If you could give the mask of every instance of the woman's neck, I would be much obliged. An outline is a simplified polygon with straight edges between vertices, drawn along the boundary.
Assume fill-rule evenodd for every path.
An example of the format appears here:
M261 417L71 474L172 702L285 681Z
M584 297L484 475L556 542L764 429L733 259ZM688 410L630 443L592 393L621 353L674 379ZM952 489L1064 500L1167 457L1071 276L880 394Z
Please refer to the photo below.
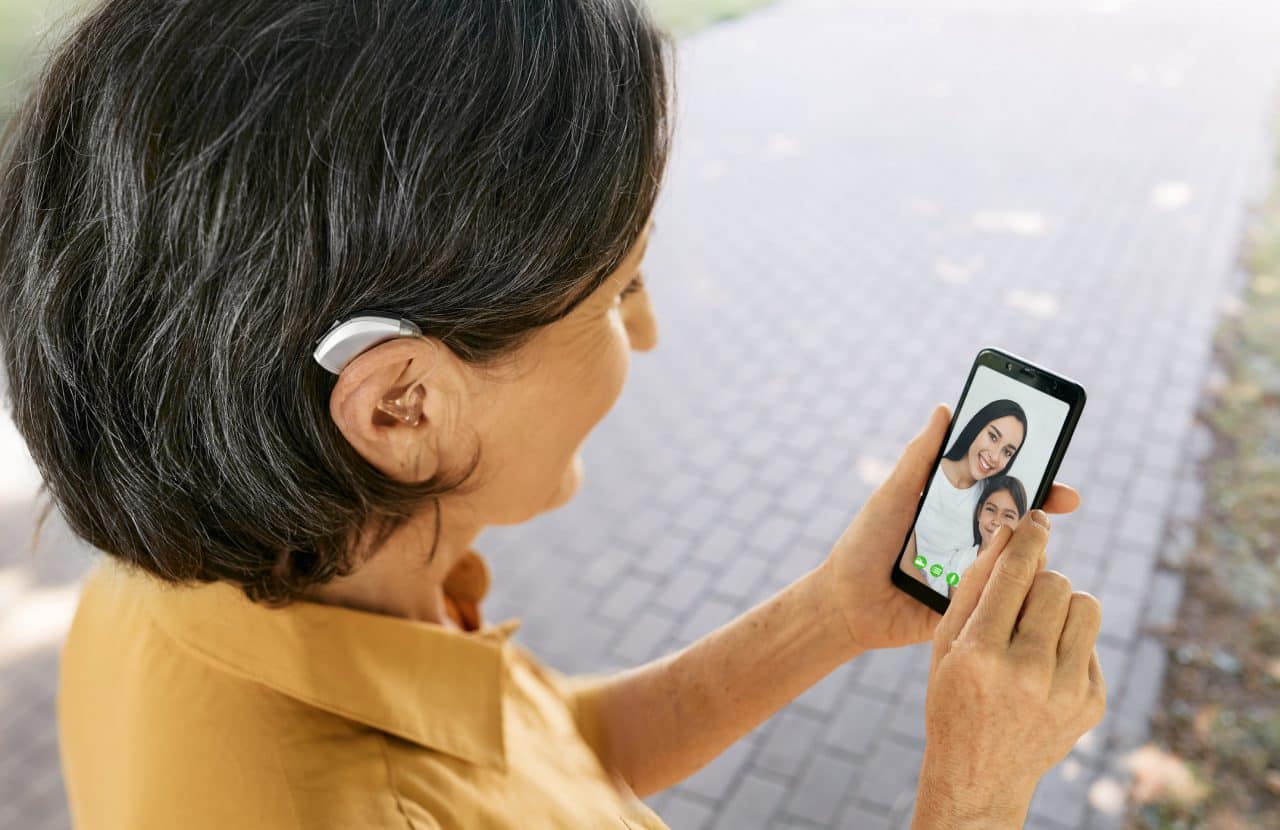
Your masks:
M350 574L313 587L306 597L317 602L459 628L448 612L443 586L446 578L456 564L471 548L482 527L465 522L448 522L448 511L440 511L446 518L432 561L426 561L433 543L436 511L428 508L396 530L377 551Z
M957 489L967 490L977 482L968 471L964 462L944 458L941 462L941 467L949 482Z

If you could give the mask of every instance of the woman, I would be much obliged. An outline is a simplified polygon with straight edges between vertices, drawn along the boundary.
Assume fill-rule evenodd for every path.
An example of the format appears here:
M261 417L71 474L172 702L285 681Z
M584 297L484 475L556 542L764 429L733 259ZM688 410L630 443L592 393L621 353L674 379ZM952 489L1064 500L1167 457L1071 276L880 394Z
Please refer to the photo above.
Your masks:
M0 173L0 331L15 416L52 498L73 529L107 554L87 582L62 656L59 697L60 750L73 819L79 828L662 828L664 823L637 799L686 778L826 674L864 650L923 641L941 630L937 616L892 587L886 573L948 419L941 406L821 565L766 602L678 653L614 676L565 678L509 639L519 621L487 624L479 610L492 573L471 543L486 525L518 523L570 500L583 477L578 447L619 396L632 351L654 348L657 326L639 270L668 148L667 43L635 0L414 2L311 0L105 0L74 30L11 125ZM1015 820L1039 777L1100 714L1095 601L1082 596L1024 614L1064 632L1062 644L1029 644L1019 660L1041 659L1064 697L973 700L961 675L977 665L966 648L940 664L918 828L954 827L956 818ZM1041 514L1002 550L1025 580L993 579L980 601L1004 608L1027 598L1048 533ZM954 734L952 707L968 703L964 723L1001 731L982 743ZM982 660L986 676L1016 676L1007 654ZM990 642L1010 642L1001 614L991 614ZM1073 510L1075 492L1059 487L1049 509ZM999 793L957 778L958 769L1001 784ZM1011 725L1037 730L1034 743L1008 732Z
M931 484L928 495L908 544L908 554L904 559L904 567L919 555L932 565L956 548L966 545L981 489L976 483L1010 471L1027 436L1027 418L1021 406L1013 400L997 399L979 409L967 423L940 462Z
M990 547L1000 526L1015 526L1027 512L1027 498L1025 488L1017 478L1006 475L999 475L988 479L983 484L981 497L972 518L972 533L973 543L969 546L956 549L938 561L943 567L943 574L936 578L926 570L922 572L930 585L940 593L949 594L954 591L959 579L976 560L980 549ZM951 578L952 573L956 575L956 579Z

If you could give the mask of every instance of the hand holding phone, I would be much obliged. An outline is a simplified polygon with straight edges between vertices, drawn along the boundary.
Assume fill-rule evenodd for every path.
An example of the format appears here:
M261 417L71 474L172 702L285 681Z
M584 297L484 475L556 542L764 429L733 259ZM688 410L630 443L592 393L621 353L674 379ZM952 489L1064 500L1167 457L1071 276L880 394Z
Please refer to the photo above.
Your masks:
M854 649L892 648L930 640L941 615L897 588L886 573L897 560L904 536L908 534L917 514L921 494L932 473L951 422L951 410L941 404L935 408L921 431L906 445L889 476L876 488L838 539L823 566L832 584L832 590L851 636ZM1079 496L1071 487L1054 483L1042 508L1049 513L1069 513L1079 505Z
M891 576L893 584L938 612L946 611L950 598L981 551L990 546L997 528L1018 523L1029 510L1045 506L1056 474L1086 401L1082 386L1006 352L986 348L976 357L952 421L919 500L915 520L904 541Z
M1099 723L1105 710L1105 686L1094 646L1102 617L1097 599L1073 590L1064 575L1040 569L1049 532L1046 514L1034 509L1012 532L1002 527L991 545L980 553L955 595L936 632L926 702L926 747L912 830L1021 828L1038 780L1067 754L1079 737Z

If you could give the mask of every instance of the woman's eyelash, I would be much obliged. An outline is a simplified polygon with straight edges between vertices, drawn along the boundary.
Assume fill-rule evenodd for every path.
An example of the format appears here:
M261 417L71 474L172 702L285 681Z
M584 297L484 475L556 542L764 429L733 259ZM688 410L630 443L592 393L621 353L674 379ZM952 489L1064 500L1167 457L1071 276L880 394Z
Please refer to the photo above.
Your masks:
M620 293L620 297L625 297L640 290L644 285L644 283L641 275L636 275Z

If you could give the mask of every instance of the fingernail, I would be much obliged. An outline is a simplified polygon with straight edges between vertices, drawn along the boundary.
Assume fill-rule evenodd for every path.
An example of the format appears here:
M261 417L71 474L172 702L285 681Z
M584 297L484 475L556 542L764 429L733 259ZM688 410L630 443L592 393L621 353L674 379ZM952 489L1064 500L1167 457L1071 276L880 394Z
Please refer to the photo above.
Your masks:
M1044 529L1049 531L1050 525L1049 520L1047 515L1042 509L1034 509L1029 514L1032 521Z

